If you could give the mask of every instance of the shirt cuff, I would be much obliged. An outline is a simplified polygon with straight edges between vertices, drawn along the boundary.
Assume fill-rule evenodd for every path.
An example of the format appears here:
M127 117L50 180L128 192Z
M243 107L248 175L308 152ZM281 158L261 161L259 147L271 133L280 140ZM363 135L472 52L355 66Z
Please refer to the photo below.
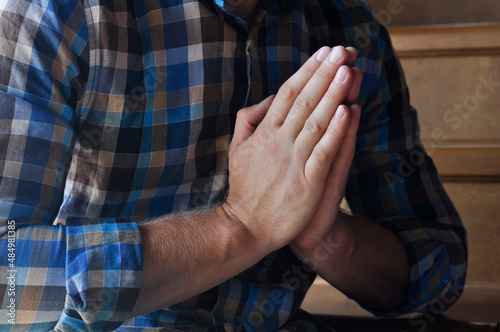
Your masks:
M116 329L129 318L137 299L141 280L143 259L140 232L137 224L129 221L112 219L76 219L68 219L66 226L67 242L66 271L66 285L67 293L65 303L65 308L57 324L56 329L80 331L95 330L107 331Z

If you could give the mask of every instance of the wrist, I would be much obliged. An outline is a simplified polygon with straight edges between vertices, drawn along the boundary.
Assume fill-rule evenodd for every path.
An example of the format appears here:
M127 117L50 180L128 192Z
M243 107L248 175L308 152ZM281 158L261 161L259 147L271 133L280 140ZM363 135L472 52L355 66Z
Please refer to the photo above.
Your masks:
M231 233L229 237L234 245L240 246L247 254L250 252L262 258L273 251L267 237L260 234L256 229L251 227L244 222L237 218L229 204L225 203L217 207L214 211L222 222L223 227Z
M331 242L335 245L337 250L336 252L338 257L344 260L349 259L353 256L355 250L356 244L356 237L354 233L354 229L348 220L353 217L340 211L338 212L336 221L333 226L331 230L330 235L332 239Z
M324 268L336 268L330 274L332 281L337 277L339 278L344 275L344 271L348 270L353 261L353 257L356 249L356 238L353 227L349 222L350 216L344 213L339 212L336 220L328 236L330 237L326 243L330 245L331 258L328 265Z
M305 263L309 265L317 274L326 274L330 276L340 276L344 267L351 263L355 248L355 244L353 230L346 219L350 217L339 212L335 221L328 231L322 236L317 238L315 246L309 249L305 249L300 247L291 242L291 247L296 255Z

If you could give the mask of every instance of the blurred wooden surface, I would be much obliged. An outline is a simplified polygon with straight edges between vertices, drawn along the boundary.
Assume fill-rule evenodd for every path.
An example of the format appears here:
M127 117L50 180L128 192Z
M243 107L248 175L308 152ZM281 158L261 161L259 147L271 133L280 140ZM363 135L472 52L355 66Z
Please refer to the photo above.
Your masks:
M436 144L454 141L496 141L500 139L500 123L498 119L498 112L493 112L500 104L500 86L491 86L491 91L485 90L483 82L491 79L500 84L500 56L484 56L468 57L402 58L401 60L410 90L411 103L418 111L422 137L424 141L430 141Z
M500 1L496 0L442 0L438 1L432 0L420 0L416 1L408 0L367 0L381 21L391 27L402 26L449 24L477 23L482 22L500 22Z
M429 153L433 159L440 173L442 179L447 182L457 182L461 181L474 182L500 182L500 143L481 144L444 144L437 146L426 146ZM493 206L487 208L495 208Z
M486 23L481 24L438 26L396 27L390 28L390 34L393 42L397 47L398 55L402 58L410 57L441 56L461 56L470 55L474 56L487 55L500 55L500 23Z
M459 182L454 183L446 182L445 187L462 218L468 231L469 257L469 261L467 279L467 285L474 286L477 290L481 285L481 291L487 292L490 288L492 292L500 294L500 223L499 219L500 213L500 183L476 182L463 183ZM499 310L498 321L500 321L500 312ZM500 300L497 307L500 310Z

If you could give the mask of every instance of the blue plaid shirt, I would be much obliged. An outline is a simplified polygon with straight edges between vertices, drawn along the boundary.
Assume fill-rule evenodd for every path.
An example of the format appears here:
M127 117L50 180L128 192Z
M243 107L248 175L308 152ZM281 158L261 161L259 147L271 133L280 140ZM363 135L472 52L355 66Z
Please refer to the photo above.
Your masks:
M379 313L391 316L428 308L435 303L449 306L462 291L466 269L466 234L460 219L443 188L434 165L420 144L416 111L410 106L406 83L386 30L374 21L367 4L352 0L264 1L251 27L221 8L221 1L85 0L5 0L0 3L0 229L0 329L84 331L89 330L149 331L166 327L175 331L220 331L231 330L269 331L281 328L291 331L330 331L299 307L305 294L316 275L286 247L267 256L255 266L211 290L173 306L129 320L140 286L143 257L138 222L146 219L218 202L226 195L228 175L227 154L237 111L277 92L278 88L321 46L350 45L360 51L356 64L364 73L359 102L363 108L355 155L345 195L353 212L392 230L403 242L411 267L407 303L396 311Z

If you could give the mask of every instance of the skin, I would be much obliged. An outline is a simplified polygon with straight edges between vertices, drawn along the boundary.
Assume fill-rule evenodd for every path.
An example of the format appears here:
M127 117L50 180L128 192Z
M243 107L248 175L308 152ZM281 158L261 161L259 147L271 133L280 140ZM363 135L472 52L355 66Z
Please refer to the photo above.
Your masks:
M280 89L277 95L238 112L234 136L229 149L230 189L226 202L214 209L200 213L165 217L140 226L143 243L144 266L140 291L132 316L140 315L177 303L214 287L252 266L271 252L290 244L296 255L314 268L319 275L350 297L364 305L380 310L392 309L401 304L406 294L409 272L408 261L402 245L394 234L366 220L340 213L339 208L353 156L360 113L360 106L352 103L357 99L362 73L353 67L356 51L338 46L333 50L325 47L316 52Z

